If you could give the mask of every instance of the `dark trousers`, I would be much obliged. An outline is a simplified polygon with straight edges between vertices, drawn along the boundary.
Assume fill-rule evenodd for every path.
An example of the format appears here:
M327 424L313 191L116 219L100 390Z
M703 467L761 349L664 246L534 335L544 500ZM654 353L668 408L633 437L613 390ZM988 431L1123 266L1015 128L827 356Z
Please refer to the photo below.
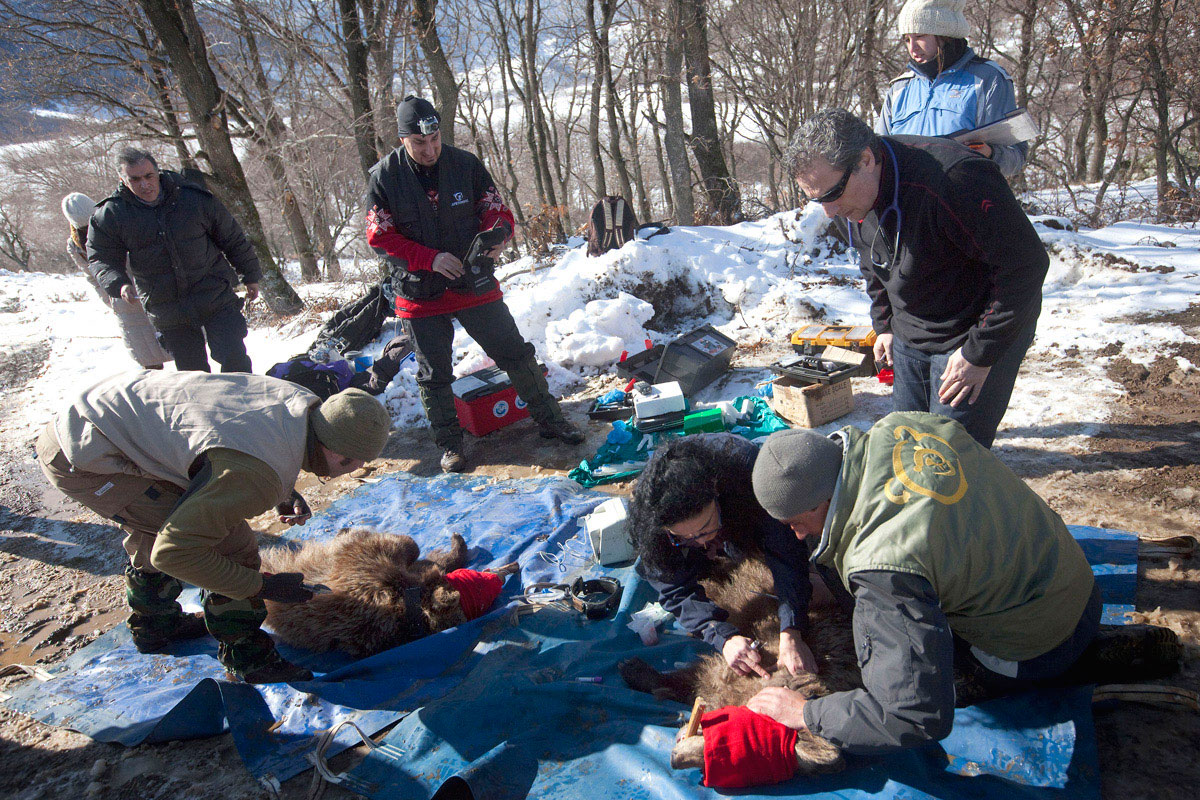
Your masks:
M1063 642L1048 652L1034 658L1018 662L1001 661L973 648L964 640L955 635L955 671L970 671L991 696L1000 696L1030 689L1063 675L1078 661L1099 631L1102 614L1102 603L1099 586L1094 585L1092 594L1072 634Z
M462 447L463 432L457 416L451 385L454 379L453 368L454 319L458 320L464 329L483 349L499 368L506 372L521 399L528 404L530 414L537 423L546 424L562 419L562 413L556 400L550 395L547 383L536 358L535 347L524 339L504 301L498 301L448 314L419 318L404 318L403 324L415 353L418 367L417 378L421 399L431 426L435 442L441 449Z
M1036 318L1011 344L992 367L975 403L962 402L957 408L942 403L937 399L941 383L940 378L952 353L934 354L921 351L895 337L892 350L894 375L893 396L893 410L932 412L960 422L978 443L991 448L999 424L1008 406L1022 359L1033 340L1036 328Z
M244 340L248 332L245 319L237 304L229 304L195 326L181 326L158 331L158 339L163 348L173 357L177 370L182 371L188 370L211 372L206 350L206 344L223 372L252 372L251 362L246 349Z

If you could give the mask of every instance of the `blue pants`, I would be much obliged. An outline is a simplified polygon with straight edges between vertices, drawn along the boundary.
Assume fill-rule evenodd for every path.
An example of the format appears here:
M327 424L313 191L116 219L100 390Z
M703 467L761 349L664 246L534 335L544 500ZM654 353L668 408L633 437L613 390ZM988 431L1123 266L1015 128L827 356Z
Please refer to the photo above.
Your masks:
M892 350L894 375L893 396L893 410L932 412L960 422L978 443L987 448L991 447L999 424L1007 409L1021 361L1033 340L1036 327L1036 318L1011 344L992 367L975 403L962 402L957 408L941 403L937 398L942 374L952 353L930 354L916 349L895 337Z
M211 315L198 326L181 326L159 331L158 339L163 348L173 357L177 370L211 371L206 351L206 344L223 372L252 372L251 362L246 349L244 341L248 331L245 319L237 304L230 304Z

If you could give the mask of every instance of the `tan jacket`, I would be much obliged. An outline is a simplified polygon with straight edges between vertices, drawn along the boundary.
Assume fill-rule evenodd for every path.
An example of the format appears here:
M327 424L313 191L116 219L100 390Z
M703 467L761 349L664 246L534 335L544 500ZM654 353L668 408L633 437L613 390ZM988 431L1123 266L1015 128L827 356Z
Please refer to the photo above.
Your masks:
M186 582L235 598L249 597L262 587L258 573L213 552L213 545L229 534L233 527L289 498L306 459L310 410L320 402L319 397L294 384L263 376L245 374L171 373L147 371L108 378L84 391L55 422L55 433L67 459L76 470L103 474L122 473L148 476L192 489L171 514L156 540L151 560L155 567ZM193 466L204 453L211 469L195 484Z

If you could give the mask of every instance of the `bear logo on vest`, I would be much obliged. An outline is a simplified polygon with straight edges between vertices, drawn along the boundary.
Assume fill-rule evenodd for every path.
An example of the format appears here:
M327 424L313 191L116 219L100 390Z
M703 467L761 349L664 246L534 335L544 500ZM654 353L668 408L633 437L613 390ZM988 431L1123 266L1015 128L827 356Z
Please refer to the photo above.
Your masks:
M505 416L509 413L509 403L503 399L494 404L492 411L493 415L497 418L501 418Z
M896 488L889 482L884 494L890 501L901 505L907 503L915 494L930 498L947 505L953 505L963 497L968 487L957 452L943 439L932 434L920 433L906 426L899 426L893 431L897 441L892 450L892 464L896 480L901 486Z
M454 192L453 195L451 206L457 206L467 202L467 200L464 196L462 192Z

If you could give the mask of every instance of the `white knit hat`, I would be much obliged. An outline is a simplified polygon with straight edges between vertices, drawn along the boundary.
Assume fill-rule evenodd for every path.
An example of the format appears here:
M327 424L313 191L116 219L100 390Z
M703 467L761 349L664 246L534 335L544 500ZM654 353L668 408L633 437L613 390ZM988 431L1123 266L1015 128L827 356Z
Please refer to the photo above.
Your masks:
M899 13L897 20L897 27L900 37L908 34L925 35L936 35L951 38L967 38L970 32L970 26L964 14L965 0L908 0Z
M73 192L64 197L62 201L62 210L65 216L73 227L78 228L87 227L96 205L87 195L77 192Z

